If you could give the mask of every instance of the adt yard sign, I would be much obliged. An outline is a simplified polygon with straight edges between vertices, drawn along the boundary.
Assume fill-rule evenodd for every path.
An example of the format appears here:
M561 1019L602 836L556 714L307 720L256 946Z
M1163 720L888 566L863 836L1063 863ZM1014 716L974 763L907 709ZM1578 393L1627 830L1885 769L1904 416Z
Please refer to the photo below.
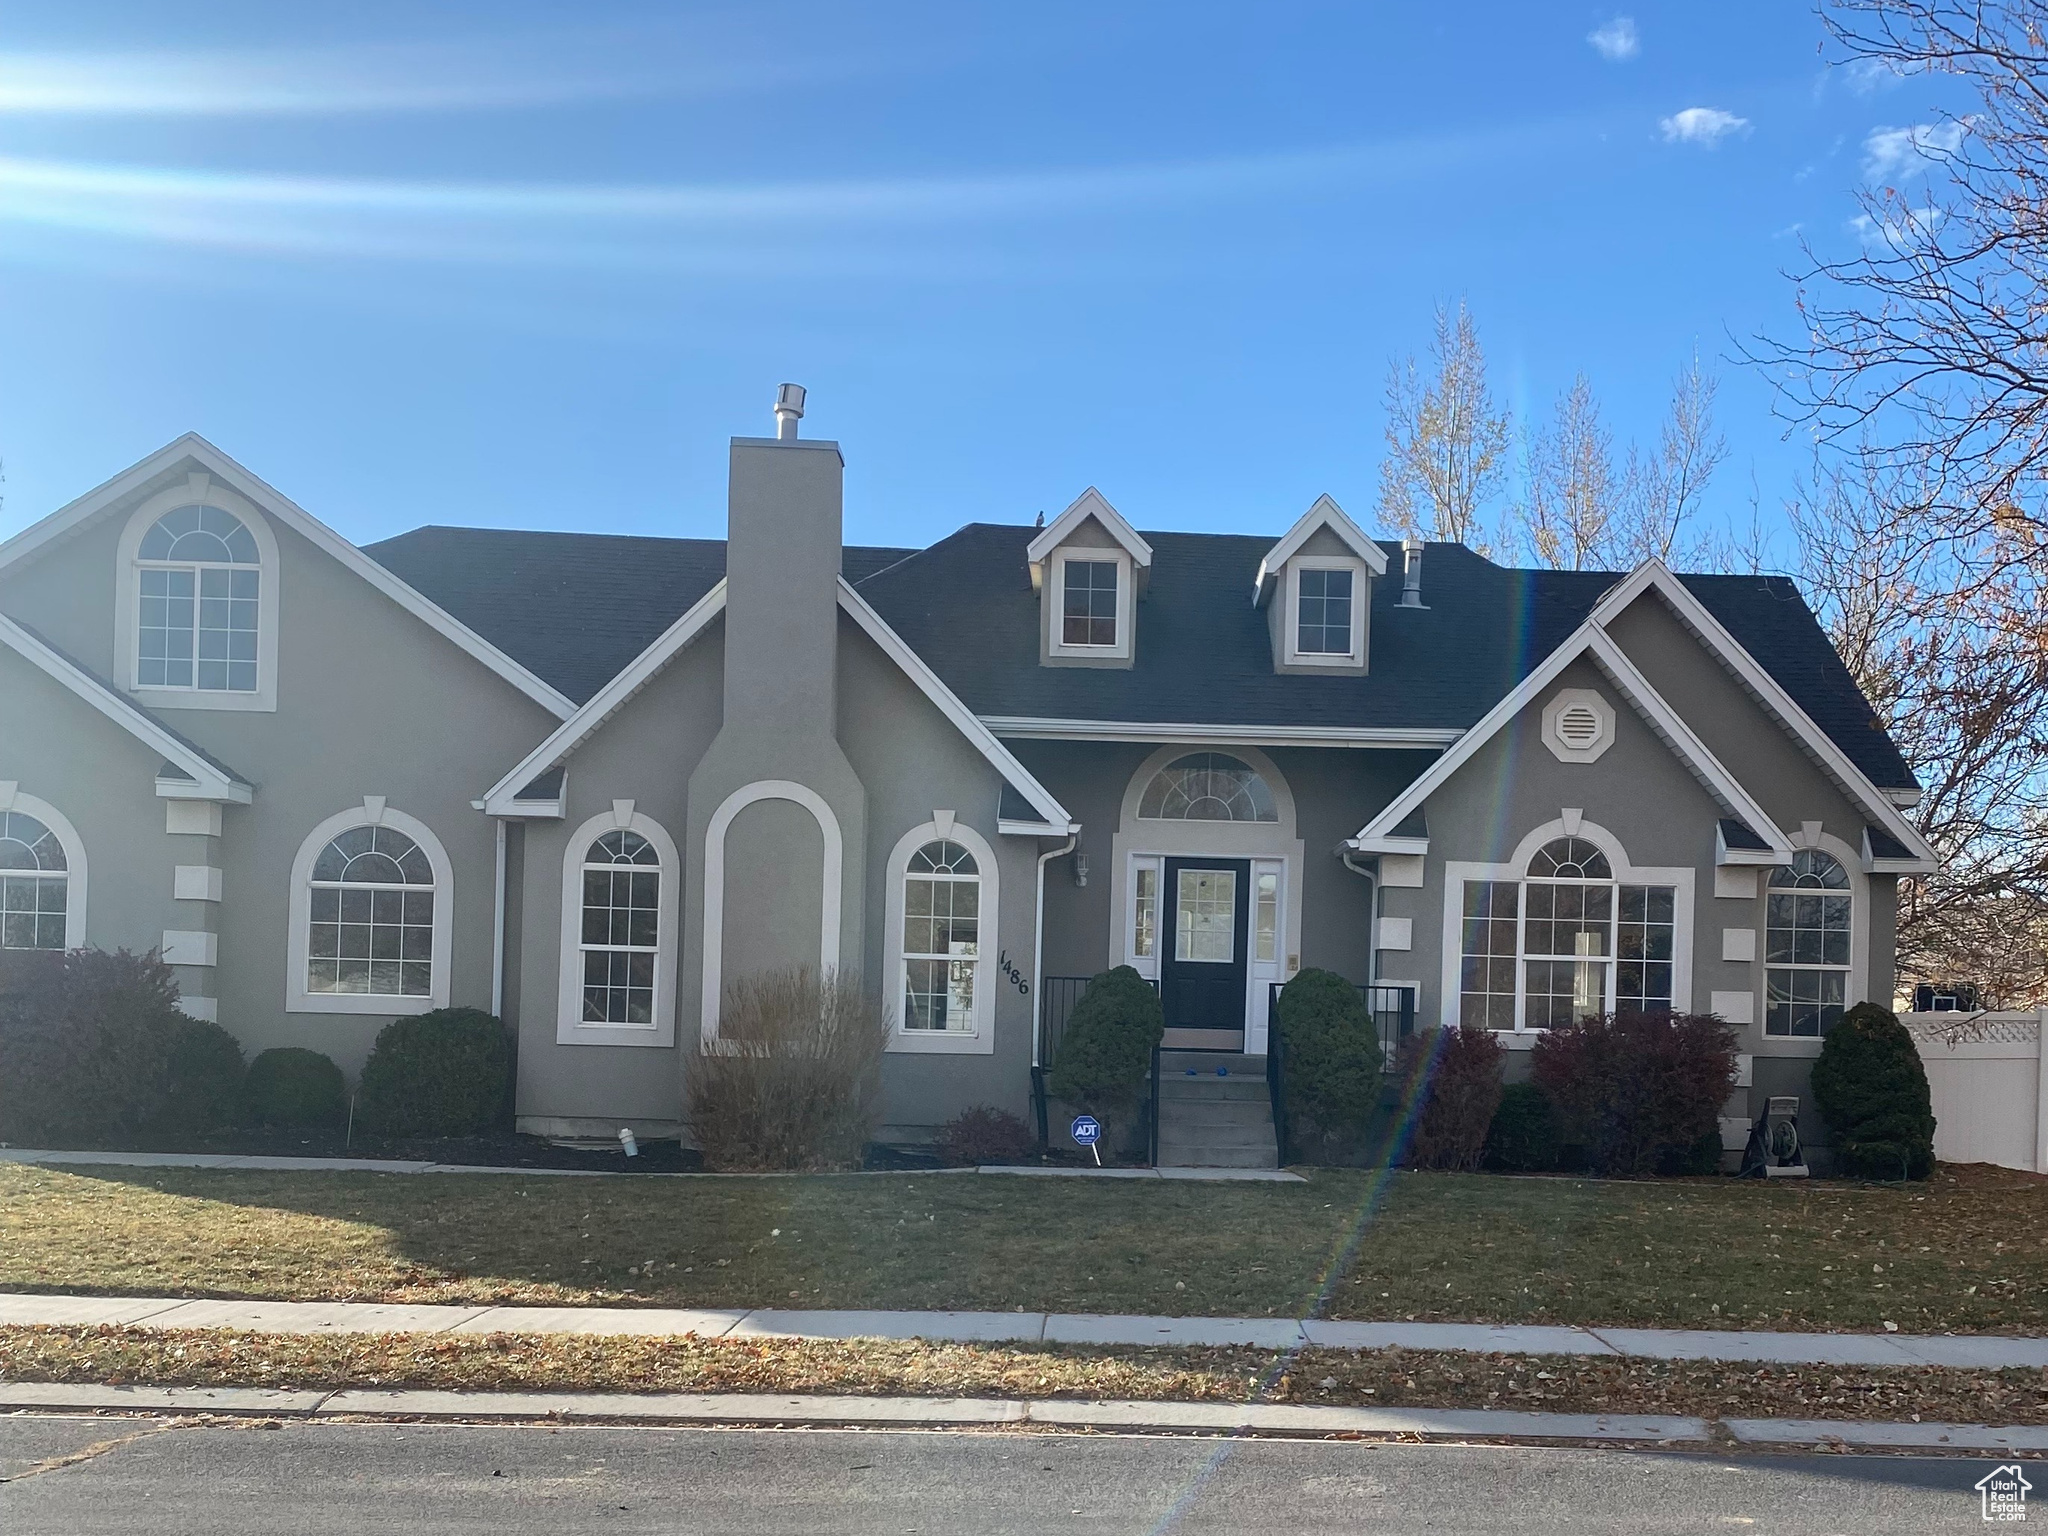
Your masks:
M1070 1135L1075 1143L1089 1148L1098 1166L1101 1162L1098 1144L1101 1134L1100 1122L1091 1115L1082 1114L1075 1117L1070 1125Z

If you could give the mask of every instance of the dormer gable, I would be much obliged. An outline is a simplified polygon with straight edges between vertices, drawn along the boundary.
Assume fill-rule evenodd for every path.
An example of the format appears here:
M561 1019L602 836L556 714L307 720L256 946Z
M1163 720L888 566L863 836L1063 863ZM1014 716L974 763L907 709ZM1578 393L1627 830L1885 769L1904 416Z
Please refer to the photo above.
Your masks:
M1287 673L1357 675L1368 670L1371 580L1386 573L1386 553L1360 530L1329 495L1322 495L1262 560L1255 578L1254 605L1266 609L1275 670Z
M1040 659L1042 665L1129 668L1135 653L1136 604L1146 585L1153 555L1152 547L1092 486L1033 539L1027 549L1032 583L1040 598Z

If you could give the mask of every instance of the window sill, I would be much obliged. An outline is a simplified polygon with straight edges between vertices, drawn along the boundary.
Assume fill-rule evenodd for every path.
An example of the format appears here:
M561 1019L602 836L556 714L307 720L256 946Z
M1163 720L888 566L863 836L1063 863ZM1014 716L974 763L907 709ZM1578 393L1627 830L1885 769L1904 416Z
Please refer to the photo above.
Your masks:
M1792 1058L1814 1058L1820 1055L1824 1045L1824 1037L1758 1035L1754 1054L1761 1056L1772 1056Z
M446 1006L446 998L366 994L319 994L301 993L288 998L286 1012L293 1014L354 1014L399 1017L421 1014Z
M580 1020L560 1020L557 1027L556 1044L568 1046L588 1046L638 1048L669 1048L674 1044L672 1031L657 1025L603 1025L586 1023Z
M920 1054L993 1055L992 1031L898 1031L894 1033L885 1049L889 1053Z
M274 689L260 689L254 692L207 691L134 685L128 691L135 700L153 709L205 710L231 712L275 712L277 707Z

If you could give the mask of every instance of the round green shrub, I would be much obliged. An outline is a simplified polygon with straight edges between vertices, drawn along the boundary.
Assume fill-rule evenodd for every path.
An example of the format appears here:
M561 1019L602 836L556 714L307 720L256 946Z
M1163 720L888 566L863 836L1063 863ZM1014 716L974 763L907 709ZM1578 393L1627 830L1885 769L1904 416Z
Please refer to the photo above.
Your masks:
M1285 984L1278 997L1278 1023L1284 1051L1284 1075L1289 1115L1303 1117L1324 1132L1361 1133L1380 1103L1382 1056L1377 1030L1358 987L1332 971L1306 968Z
M1484 1160L1489 1167L1508 1172L1548 1172L1557 1168L1562 1146L1555 1111L1547 1094L1533 1081L1506 1086L1488 1133Z
M356 1115L367 1129L391 1135L456 1136L475 1135L490 1131L502 1118L511 1067L511 1043L502 1022L480 1009L458 1007L438 1010L392 1022L379 1033L362 1073Z
M1068 1019L1048 1081L1052 1096L1067 1102L1089 1106L1126 1102L1139 1092L1150 1071L1151 1053L1164 1036L1163 1014L1157 992L1133 967L1121 966L1094 976Z
M345 1082L340 1068L327 1055L306 1048L284 1047L263 1051L250 1063L245 1080L244 1095L247 1118L254 1125L298 1128L339 1126L346 1113Z
M1811 1076L1812 1093L1828 1127L1836 1163L1842 1172L1859 1177L1890 1180L1927 1178L1933 1169L1935 1119L1925 1070L1912 1038L1891 1012L1869 1002L1854 1005L1827 1034Z
M244 1058L239 1042L219 1024L178 1013L169 1018L162 1101L151 1118L150 1129L182 1136L207 1134L231 1126L237 1118L245 1076Z

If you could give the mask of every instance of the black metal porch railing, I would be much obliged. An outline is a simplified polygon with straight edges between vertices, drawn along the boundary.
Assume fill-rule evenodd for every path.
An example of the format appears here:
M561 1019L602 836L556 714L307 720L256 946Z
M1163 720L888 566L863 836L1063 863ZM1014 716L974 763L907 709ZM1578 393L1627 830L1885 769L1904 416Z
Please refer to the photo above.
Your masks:
M1057 1055L1067 1022L1093 976L1045 976L1038 986L1037 1048L1031 1074L1036 1129L1041 1147L1050 1149L1049 1100L1046 1077ZM1156 1070L1150 1081L1151 1087L1141 1109L1148 1122L1156 1126ZM1152 1141L1156 1142L1156 1127L1149 1133ZM1157 989L1157 981L1147 977L1148 983Z
M1393 1073L1401 1043L1416 1033L1416 988L1407 984L1366 984L1358 987L1379 1036L1383 1073ZM1285 984L1272 982L1269 989L1266 1070L1278 1161L1284 1168L1290 1161L1289 1128L1287 1109L1285 1040L1279 1022L1279 1000Z

